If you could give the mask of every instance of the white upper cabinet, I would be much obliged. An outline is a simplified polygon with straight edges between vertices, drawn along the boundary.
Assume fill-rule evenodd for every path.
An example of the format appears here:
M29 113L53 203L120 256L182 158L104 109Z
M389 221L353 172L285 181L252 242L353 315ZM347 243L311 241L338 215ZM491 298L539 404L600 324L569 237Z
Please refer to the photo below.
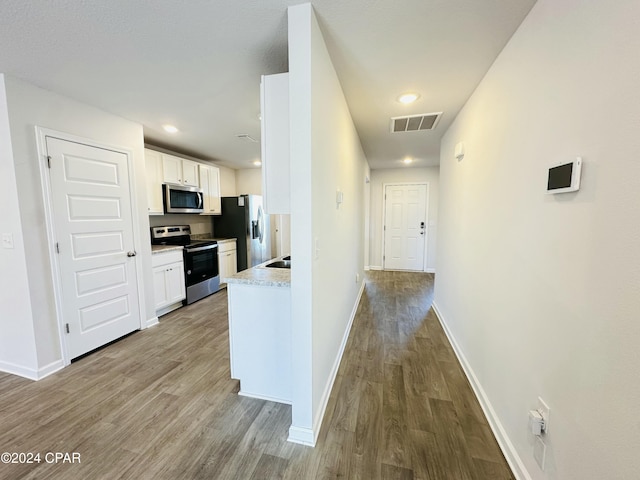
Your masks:
M151 150L145 148L145 161L147 188L148 210L149 215L159 215L164 214L162 183L198 187L202 189L204 200L203 204L204 215L221 215L221 202L220 171L218 167Z
M199 187L198 163L189 160L183 159L182 162L183 180L183 185L188 186Z
M144 151L145 159L146 185L147 189L148 215L161 215L164 213L163 208L162 185L163 181L163 169L161 153L146 149Z
M203 191L204 195L204 210L203 215L216 215L221 214L220 183L220 174L218 168L210 165L199 164L200 187Z
M290 214L290 164L289 139L289 73L279 74L262 76L261 87L261 140L262 162L263 202L265 213L272 214Z
M170 155L166 154L162 154L163 177L164 183L183 185L183 169L182 165L183 159Z
M198 187L199 186L198 163L168 154L162 154L163 173L164 183Z

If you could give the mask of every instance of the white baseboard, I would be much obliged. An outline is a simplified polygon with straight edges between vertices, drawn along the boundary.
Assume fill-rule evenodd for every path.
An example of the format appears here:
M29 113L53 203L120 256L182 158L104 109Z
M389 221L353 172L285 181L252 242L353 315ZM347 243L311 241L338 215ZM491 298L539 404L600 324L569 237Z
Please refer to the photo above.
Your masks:
M18 365L8 362L0 362L0 371L36 381L54 373L64 367L64 364L62 360L58 360L36 370L31 368Z
M364 271L368 271L370 270L370 266L365 266L364 269Z
M436 271L435 268L426 268L425 271L427 273L434 273L435 275Z
M290 442L304 445L314 447L317 437L312 429L291 426L289 430L289 436L287 440Z
M344 352L355 316L365 287L365 282L362 281L346 328L336 357L322 396L320 400L320 404L313 422L313 429L308 429L291 426L290 430L289 441L314 446L316 442L321 429L322 423L331 393ZM297 441L291 438L298 438L304 432L303 441ZM312 433L311 442L309 442L308 434L307 430ZM295 435L292 434L292 428Z
M383 267L381 266L372 266L374 265L370 266L369 267L370 270L378 271L382 271L383 269Z
M43 367L38 370L38 380L42 379L64 368L64 360L60 359L49 364Z
M467 359L453 336L435 302L431 305L458 359L488 421L491 429L511 469L517 480L531 480L532 478L521 459L513 444L509 438L487 396Z
M0 362L0 371L11 374L23 377L32 380L38 380L38 370L34 369L10 363L11 362Z
M148 328L159 324L159 320L157 316L147 319L146 323L145 328Z
M263 400L290 405L292 404L291 399L286 399L257 394L253 394L253 393L240 390L237 395Z

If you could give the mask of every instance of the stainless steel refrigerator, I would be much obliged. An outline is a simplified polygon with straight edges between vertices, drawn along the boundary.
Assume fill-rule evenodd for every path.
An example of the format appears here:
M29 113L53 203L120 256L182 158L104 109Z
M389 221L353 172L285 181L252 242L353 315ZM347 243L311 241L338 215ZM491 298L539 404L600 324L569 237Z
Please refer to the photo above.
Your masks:
M213 224L213 233L216 238L237 238L237 251L238 271L244 270L264 262L272 258L270 226L269 216L264 213L262 205L262 196L256 195L243 195L236 197L222 197L222 215L214 217Z

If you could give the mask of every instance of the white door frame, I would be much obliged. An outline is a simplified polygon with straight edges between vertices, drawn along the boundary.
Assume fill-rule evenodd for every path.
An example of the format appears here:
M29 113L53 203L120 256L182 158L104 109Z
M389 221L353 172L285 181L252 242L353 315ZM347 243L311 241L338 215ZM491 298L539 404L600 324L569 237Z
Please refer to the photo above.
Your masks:
M429 182L391 182L389 183L383 183L382 188L382 221L380 229L382 241L381 243L382 247L382 270L386 270L385 261L386 263L385 252L386 244L385 246L386 205L386 190L387 186L421 185L426 185L425 206L425 237L423 259L422 271L427 272L428 250L429 220L429 198L430 186Z
M62 302L62 289L58 256L55 250L55 222L51 184L48 170L46 138L50 137L103 149L114 151L126 155L128 159L129 189L132 213L134 250L138 252L142 251L140 242L141 236L139 231L140 219L138 206L134 186L136 182L133 165L134 156L133 150L125 147L106 144L71 134L37 126L35 128L43 198L50 264L53 286L55 309L61 353L64 366L69 366L70 361L66 337L63 333L64 329ZM144 300L144 280L140 256L133 257L136 267L136 275L138 295L138 312L140 323L140 329L145 329L146 308Z

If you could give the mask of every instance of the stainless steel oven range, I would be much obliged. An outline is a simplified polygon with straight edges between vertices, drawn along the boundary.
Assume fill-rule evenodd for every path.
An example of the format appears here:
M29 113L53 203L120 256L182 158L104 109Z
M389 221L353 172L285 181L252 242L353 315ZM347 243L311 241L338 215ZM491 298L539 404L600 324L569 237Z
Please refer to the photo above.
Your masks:
M220 283L218 259L218 246L216 241L210 240L203 241L191 240L190 226L186 225L179 226L164 226L151 228L151 244L156 245L180 245L184 247L183 251L186 292L186 298L183 303L187 305L218 291Z

